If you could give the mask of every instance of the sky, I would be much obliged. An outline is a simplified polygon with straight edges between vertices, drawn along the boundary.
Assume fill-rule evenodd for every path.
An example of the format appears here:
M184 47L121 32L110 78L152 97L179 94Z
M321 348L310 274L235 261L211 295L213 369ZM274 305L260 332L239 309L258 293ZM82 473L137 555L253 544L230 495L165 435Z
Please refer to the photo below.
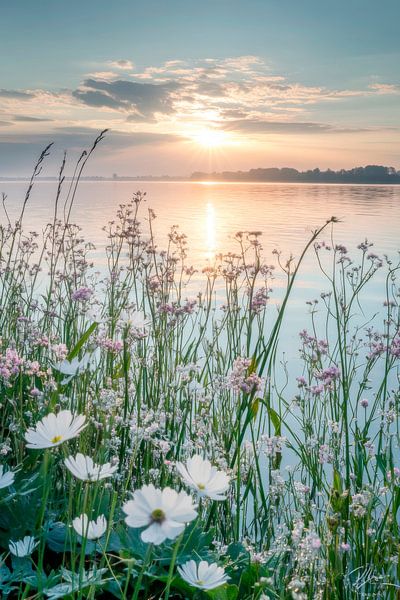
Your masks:
M71 164L104 128L110 130L88 165L87 175L188 175L194 171L244 170L261 167L330 168L337 169L369 164L383 164L400 169L400 39L398 31L400 4L397 0L317 0L149 0L140 3L135 0L76 0L0 1L0 176L28 176L40 151L49 142L55 143L43 174L53 175L65 149Z

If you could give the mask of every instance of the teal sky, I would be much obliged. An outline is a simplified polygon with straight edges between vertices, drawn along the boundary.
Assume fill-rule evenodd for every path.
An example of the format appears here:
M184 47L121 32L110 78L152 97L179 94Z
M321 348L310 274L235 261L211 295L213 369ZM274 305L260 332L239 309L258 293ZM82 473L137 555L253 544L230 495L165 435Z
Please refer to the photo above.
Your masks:
M400 2L392 0L311 1L259 0L150 1L143 3L129 1L72 0L68 4L57 0L42 0L38 3L23 0L3 4L0 25L0 175L23 173L40 146L47 140L56 142L56 151L67 148L77 151L105 126L111 129L106 145L108 151L94 161L93 168L130 174L167 172L181 174L203 168L249 168L253 166L343 167L374 162L400 166L398 153L400 105Z

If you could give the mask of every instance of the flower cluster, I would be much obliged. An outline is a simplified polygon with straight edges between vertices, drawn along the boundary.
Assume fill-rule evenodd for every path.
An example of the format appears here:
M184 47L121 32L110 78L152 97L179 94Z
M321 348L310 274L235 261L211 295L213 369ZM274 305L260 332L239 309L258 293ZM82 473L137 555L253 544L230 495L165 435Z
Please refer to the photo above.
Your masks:
M255 372L249 372L249 368L253 362L248 358L237 357L234 362L232 370L227 379L226 386L237 392L242 392L248 394L259 391L261 389L263 381Z

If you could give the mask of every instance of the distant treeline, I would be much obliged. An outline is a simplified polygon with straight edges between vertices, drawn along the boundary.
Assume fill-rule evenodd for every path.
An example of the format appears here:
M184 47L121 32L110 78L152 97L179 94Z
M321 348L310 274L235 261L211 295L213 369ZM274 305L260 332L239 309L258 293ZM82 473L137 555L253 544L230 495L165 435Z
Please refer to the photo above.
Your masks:
M370 165L363 167L357 167L347 170L343 169L336 171L330 169L323 171L318 168L311 170L303 171L299 171L293 168L262 168L252 169L248 171L229 171L208 173L200 172L194 172L191 176L191 180L200 181L240 181L257 182L257 181L282 182L336 183L392 184L400 184L400 171L396 171L393 167L389 167L376 165Z

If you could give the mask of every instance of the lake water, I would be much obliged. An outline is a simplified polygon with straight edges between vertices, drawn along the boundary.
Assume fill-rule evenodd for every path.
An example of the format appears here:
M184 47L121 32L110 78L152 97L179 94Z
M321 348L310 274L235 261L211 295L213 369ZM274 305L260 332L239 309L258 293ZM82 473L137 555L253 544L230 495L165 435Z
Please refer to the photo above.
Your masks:
M139 190L147 193L147 204L157 215L155 230L161 242L166 241L168 229L176 223L188 235L192 260L197 264L204 264L212 253L235 249L232 237L238 230L259 230L263 232L263 244L267 255L276 247L286 253L298 253L313 230L333 215L343 221L334 228L335 240L352 248L366 237L374 242L377 253L392 253L398 250L398 230L400 223L400 186L366 185L320 185L310 184L151 182L94 182L82 181L79 187L73 211L73 220L82 226L85 234L100 248L104 240L101 226L114 217L117 206L131 198L133 193ZM34 188L27 209L25 221L29 228L40 229L52 214L56 186L56 182L38 182ZM0 192L7 193L7 205L10 215L17 216L27 186L26 182L13 182L1 181Z
M154 223L154 229L159 248L166 247L168 230L173 225L179 225L182 232L187 233L189 244L189 262L199 268L205 266L215 253L238 250L233 235L240 230L260 230L263 234L261 239L268 264L276 262L272 250L276 248L286 256L292 253L297 257L314 230L333 215L341 220L333 229L334 242L346 245L351 253L356 252L356 246L367 238L374 243L374 251L379 255L388 254L395 259L399 248L400 204L400 186L364 185L332 185L257 183L127 182L94 182L82 181L78 190L72 216L73 221L82 226L85 236L96 245L95 261L97 266L104 264L104 234L101 228L109 220L113 219L118 205L127 202L137 190L147 193L146 205L155 211L157 218ZM306 301L317 297L328 287L317 267L314 251L310 250L303 264L289 310L285 327L286 335L298 344L297 333L307 325ZM34 188L26 211L25 226L31 230L41 230L51 217L57 182L38 182ZM0 192L7 193L7 205L10 216L15 218L18 214L27 184L23 182L0 182ZM382 307L384 270L368 288L367 302L372 313ZM274 296L278 301L283 282L278 279ZM327 230L322 238L329 241L331 232ZM201 281L195 281L194 285L201 286Z

